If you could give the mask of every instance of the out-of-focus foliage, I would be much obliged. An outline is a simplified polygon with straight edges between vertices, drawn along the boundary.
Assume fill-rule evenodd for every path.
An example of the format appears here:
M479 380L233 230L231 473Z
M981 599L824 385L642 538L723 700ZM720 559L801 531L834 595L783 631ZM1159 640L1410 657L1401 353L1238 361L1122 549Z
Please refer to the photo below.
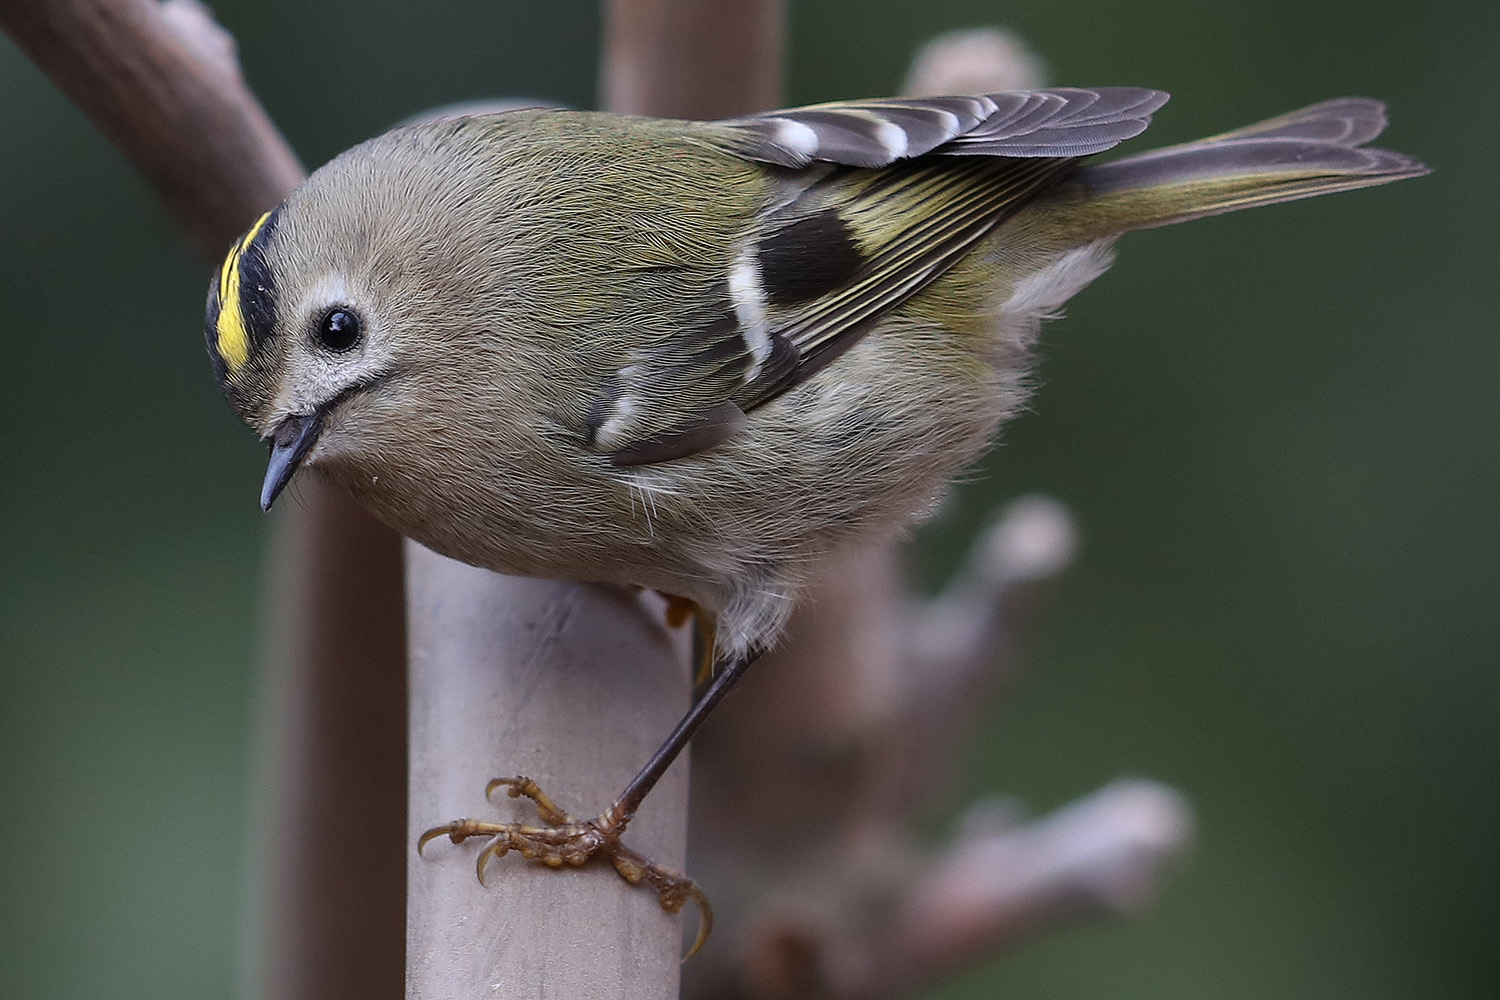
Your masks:
M1365 93L1391 102L1390 146L1424 157L1437 173L1419 181L1138 235L1123 244L1120 264L1048 331L1036 408L920 538L915 564L927 583L940 581L991 503L1022 491L1050 491L1079 514L1086 548L1043 623L1027 684L975 749L963 793L1014 792L1043 809L1128 771L1179 784L1200 808L1201 847L1145 923L1065 934L970 974L940 996L1441 998L1479 995L1496 980L1496 718L1500 716L1500 531L1493 509L1500 492L1500 336L1494 316L1496 253L1500 10L1489 4L1235 3L1073 4L816 0L793 7L789 103L889 92L918 42L947 28L1006 22L1047 56L1055 83L1151 85L1176 94L1149 135L1162 143L1193 138L1331 96ZM250 759L264 523L254 504L263 453L217 397L199 339L207 267L190 258L129 168L8 42L0 49L0 595L0 980L13 998L204 998L232 993L252 888ZM214 5L239 40L249 80L310 165L434 103L487 95L523 95L587 104L597 55L598 12L591 3L237 2Z

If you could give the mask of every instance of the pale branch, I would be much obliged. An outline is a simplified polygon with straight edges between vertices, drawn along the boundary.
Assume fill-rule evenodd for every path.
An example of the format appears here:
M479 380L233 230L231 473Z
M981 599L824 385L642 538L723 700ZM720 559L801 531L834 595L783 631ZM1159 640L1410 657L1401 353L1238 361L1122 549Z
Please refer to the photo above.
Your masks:
M1007 809L989 809L983 802L972 810L955 842L907 887L874 947L867 967L875 972L862 987L848 990L863 996L894 996L939 979L951 971L1015 945L1060 925L1093 918L1129 916L1153 902L1165 871L1191 843L1193 828L1190 808L1176 791L1154 782L1121 779L1039 820L1019 824ZM913 973L921 973L927 981L912 981Z
M689 671L685 633L672 634L640 596L621 589L503 576L457 563L408 542L412 754L408 845L426 828L461 817L538 823L530 803L497 793L485 803L484 786L494 776L522 775L534 778L565 810L590 817L608 804L655 748L687 705ZM408 867L408 998L568 996L652 1000L676 995L683 923L697 920L690 907L681 919L664 912L653 892L629 887L606 862L557 871L512 855L489 862L485 885L476 878L476 860L484 840L459 846L438 838ZM686 772L676 770L661 782L627 830L627 843L656 862L681 868L686 850Z
M900 844L886 844L883 858L869 850L863 873L857 864L818 884L818 891L773 896L761 907L747 937L739 982L703 994L729 1000L738 997L821 1000L893 1000L931 987L973 963L1010 950L1048 932L1091 919L1117 918L1141 912L1153 899L1165 874L1191 840L1191 813L1176 792L1151 782L1120 780L1042 819L1023 824L1004 806L977 805L952 845L932 859L915 859ZM847 906L858 901L867 915L852 919ZM872 893L872 883L888 890L896 882L894 892ZM900 875L877 878L879 866Z
M1039 821L1025 823L994 808L976 808L955 841L933 852L920 848L908 828L952 780L960 742L999 682L1013 674L1028 622L1049 576L1065 568L1075 545L1070 519L1054 501L1028 497L1004 510L976 544L967 567L938 598L917 602L894 584L897 566L890 550L878 548L845 555L826 566L793 619L794 642L766 659L758 676L699 739L694 777L692 870L717 890L718 932L703 961L687 967L689 997L869 1000L904 996L957 970L1059 926L1139 911L1191 840L1191 813L1177 794L1151 782L1121 781Z
M514 773L537 779L562 808L589 817L608 805L689 705L691 673L684 648L674 650L640 600L611 589L498 576L458 564L408 543L408 602L411 633L412 705L411 833L459 817L496 818L481 796L486 779ZM626 886L606 863L558 873L509 857L490 864L489 886L477 885L473 860L482 847L433 841L408 873L408 996L440 998L486 994L526 997L546 994L655 999L677 996L683 921L697 921L690 908L681 920L664 914L652 893ZM602 102L608 110L661 115L734 115L763 109L779 91L781 0L612 0L606 4ZM655 789L625 836L626 845L658 863L681 869L685 855L687 764L686 754ZM506 801L499 814L531 818Z

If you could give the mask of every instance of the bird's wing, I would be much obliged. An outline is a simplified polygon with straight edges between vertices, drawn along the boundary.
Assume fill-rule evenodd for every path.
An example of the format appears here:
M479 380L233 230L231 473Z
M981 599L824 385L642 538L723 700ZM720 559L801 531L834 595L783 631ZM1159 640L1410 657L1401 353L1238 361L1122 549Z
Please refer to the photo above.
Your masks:
M737 248L722 292L701 316L603 384L587 418L589 445L622 466L667 461L707 449L738 432L748 413L802 382L843 353L885 316L945 272L1030 198L1065 175L1079 157L1105 150L1143 130L1167 95L1137 88L1047 90L961 97L826 104L705 125L736 156L785 168L777 197Z

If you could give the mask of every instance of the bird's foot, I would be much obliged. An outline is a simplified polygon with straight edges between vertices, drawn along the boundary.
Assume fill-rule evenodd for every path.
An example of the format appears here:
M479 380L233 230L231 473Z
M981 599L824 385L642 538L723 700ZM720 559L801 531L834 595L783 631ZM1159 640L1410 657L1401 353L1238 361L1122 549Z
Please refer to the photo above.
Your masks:
M652 863L619 841L627 822L613 806L595 819L579 822L557 806L531 778L518 777L494 779L486 787L486 798L497 788L505 787L509 796L531 798L544 825L497 823L464 818L429 829L421 835L417 844L419 853L428 842L446 834L455 844L480 835L489 838L476 859L476 872L482 884L488 862L512 851L553 868L580 866L596 856L607 859L624 880L633 885L644 883L657 891L661 907L676 915L690 899L699 906L700 918L697 937L685 959L696 953L707 938L713 923L712 909L706 896L692 879L677 871Z

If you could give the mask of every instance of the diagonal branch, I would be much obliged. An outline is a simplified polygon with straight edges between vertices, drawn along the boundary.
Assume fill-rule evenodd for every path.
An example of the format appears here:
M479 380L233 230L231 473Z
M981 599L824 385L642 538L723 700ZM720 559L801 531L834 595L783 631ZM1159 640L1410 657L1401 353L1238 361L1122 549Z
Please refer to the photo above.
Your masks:
M135 165L196 249L210 259L218 257L241 230L299 183L303 173L297 158L243 80L236 61L234 41L196 0L175 0L161 5L151 0L5 0L0 3L0 25Z

